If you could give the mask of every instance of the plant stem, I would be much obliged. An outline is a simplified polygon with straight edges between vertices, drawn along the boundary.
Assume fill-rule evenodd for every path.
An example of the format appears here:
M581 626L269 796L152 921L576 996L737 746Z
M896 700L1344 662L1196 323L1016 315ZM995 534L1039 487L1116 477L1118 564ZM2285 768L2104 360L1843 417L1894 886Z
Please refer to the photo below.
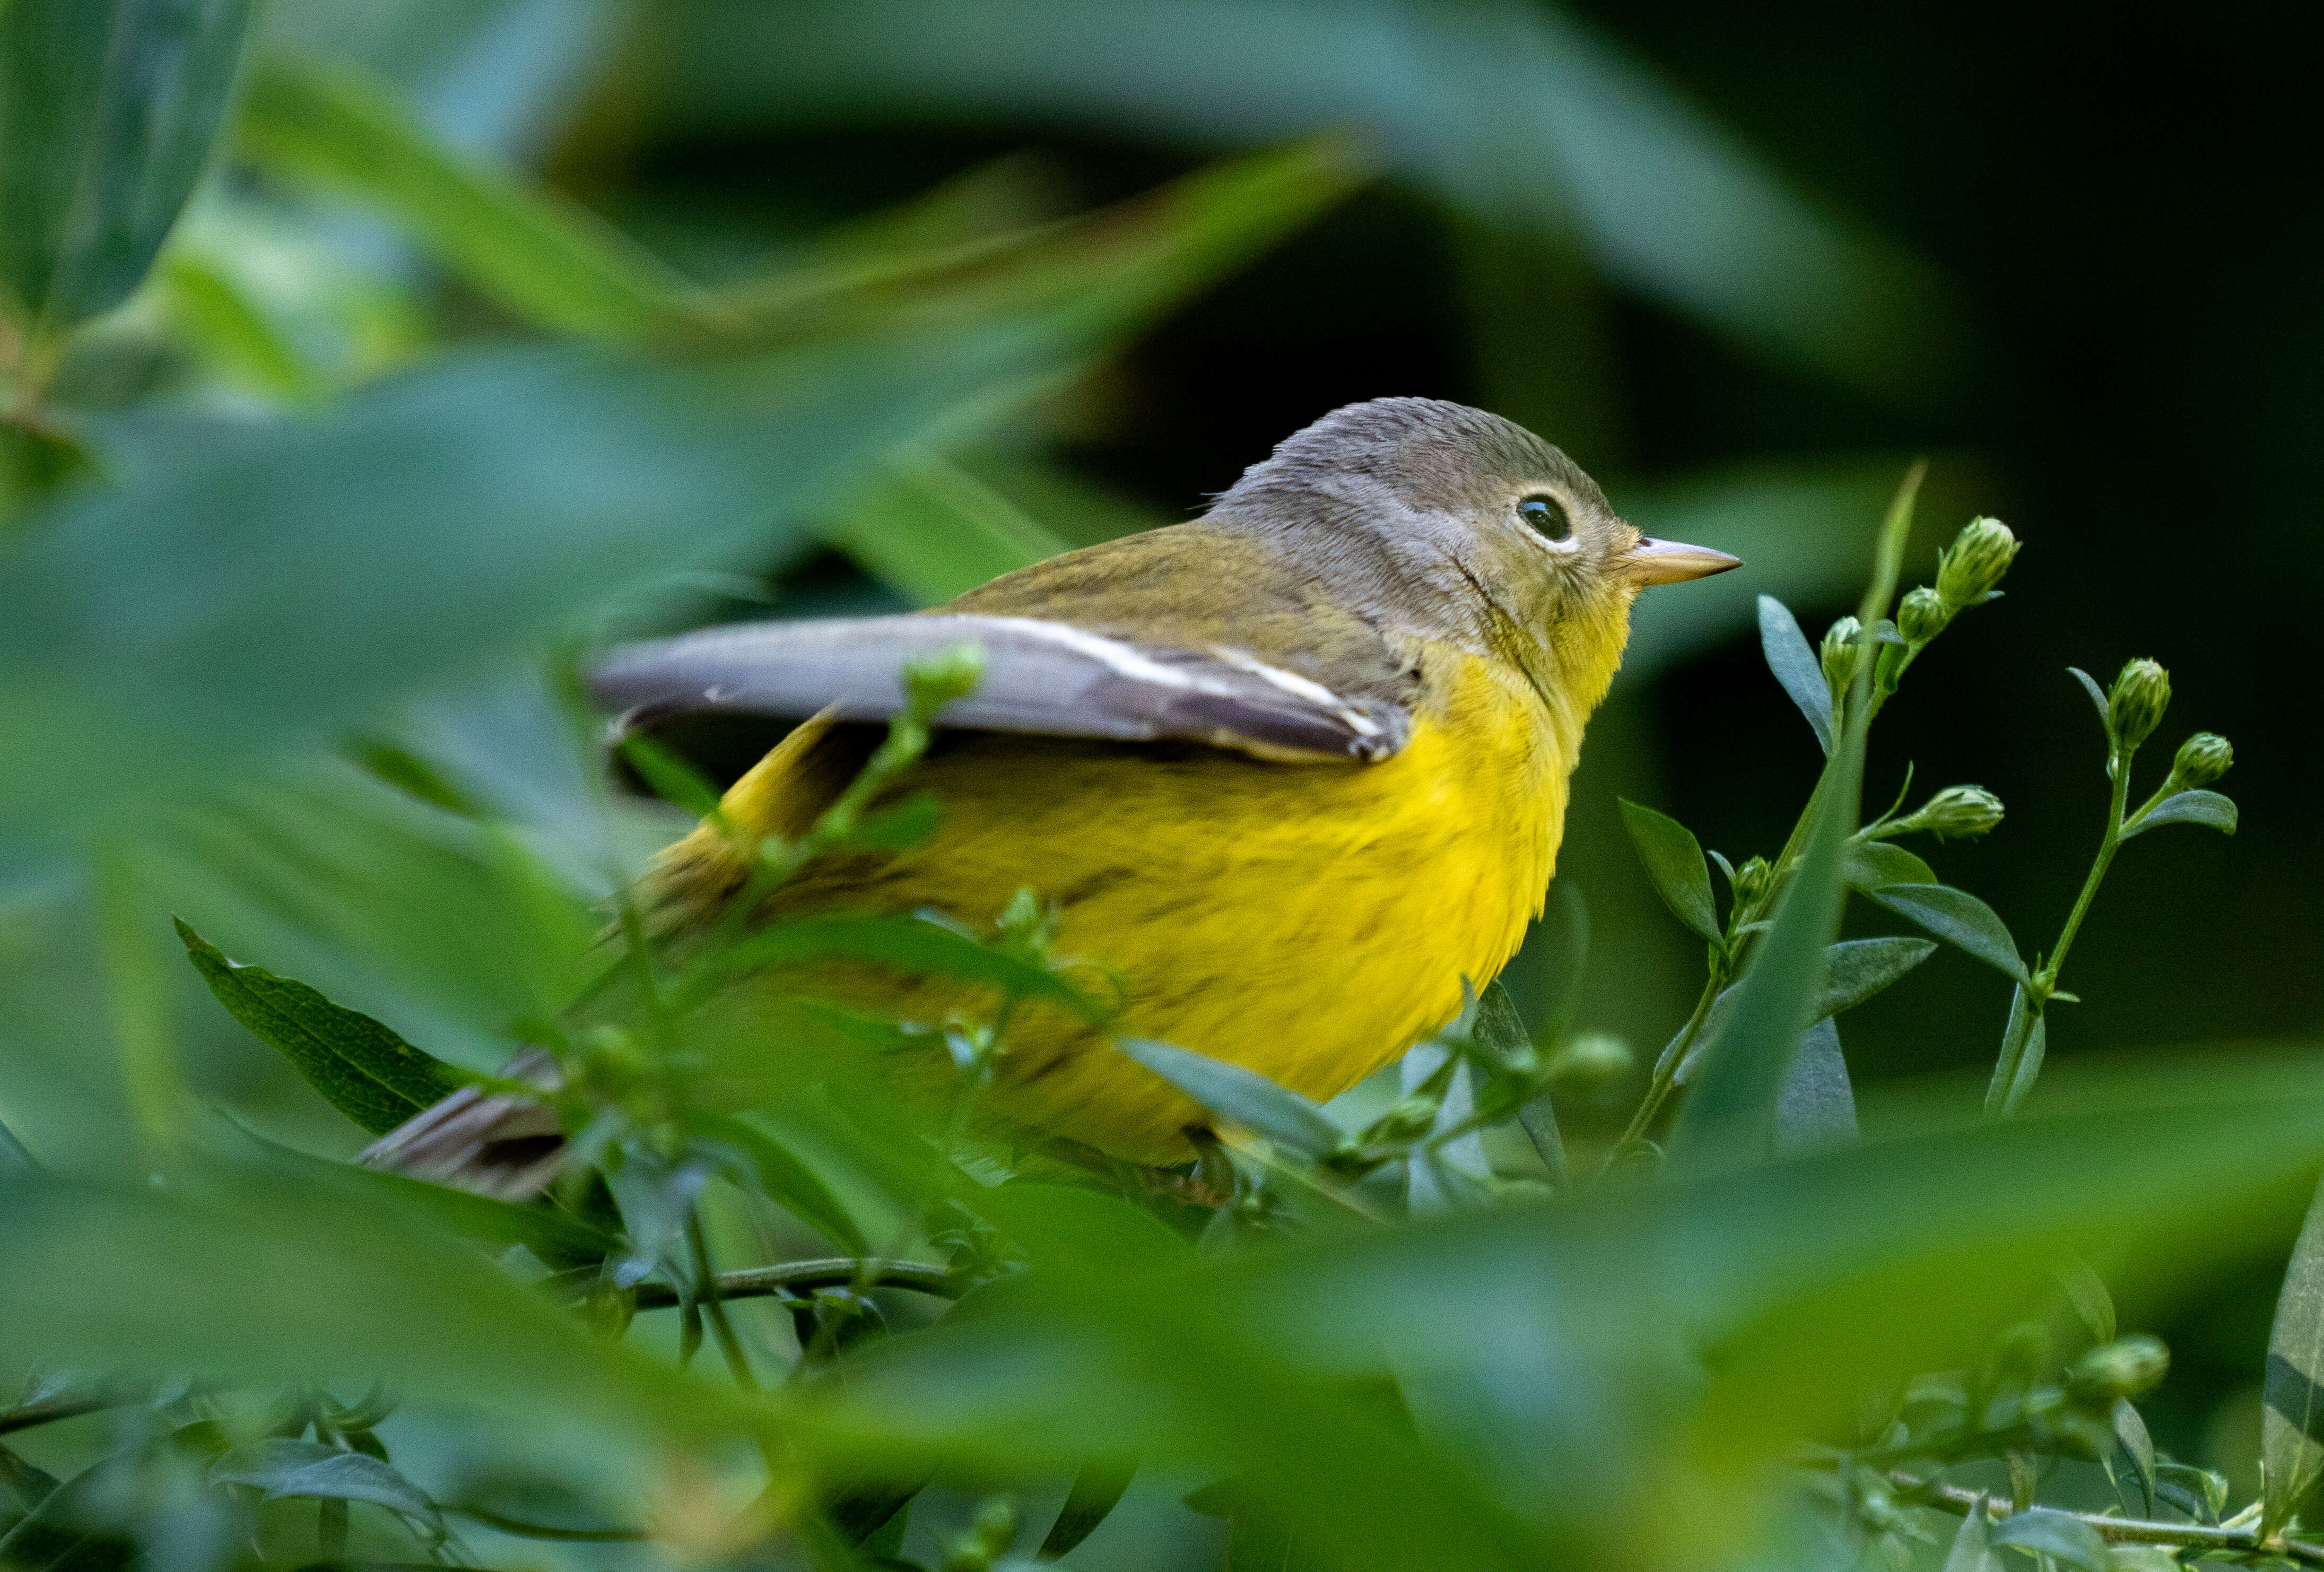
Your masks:
M2118 759L2113 771L2108 820L2102 841L2089 873L2042 975L2046 984L2053 985L2070 946L2121 842L2131 761L2127 756ZM2046 986L2040 1002L2046 1003Z
M688 1212L686 1226L687 1241L696 1264L696 1292L713 1332L737 1384L752 1392L760 1388L724 1305L722 1287L713 1268L698 1206Z
M2162 1545L2279 1556L2303 1566L2324 1567L2324 1545L2275 1536L2264 1540L2255 1526L2211 1525L2123 1518L2045 1507L2086 1524L2109 1543ZM1922 1503L1964 1517L1981 1503L1995 1520L2007 1515L2007 1508L1987 1494L1892 1470L1888 1476L1900 1493Z
M756 1297L779 1296L803 1290L886 1285L951 1299L964 1292L969 1284L941 1266L886 1258L828 1258L746 1269L717 1274L715 1280L719 1299L725 1300ZM679 1301L677 1291L666 1283L646 1282L635 1289L635 1308L641 1310L676 1307Z
M58 1397L0 1411L0 1435L74 1418L111 1408L124 1406L137 1399L125 1396L96 1396L92 1397Z
M1616 1147L1617 1151L1645 1137L1645 1133L1674 1087L1677 1072L1700 1034L1724 980L1720 968L1713 966L1689 1019L1657 1059L1644 1096Z

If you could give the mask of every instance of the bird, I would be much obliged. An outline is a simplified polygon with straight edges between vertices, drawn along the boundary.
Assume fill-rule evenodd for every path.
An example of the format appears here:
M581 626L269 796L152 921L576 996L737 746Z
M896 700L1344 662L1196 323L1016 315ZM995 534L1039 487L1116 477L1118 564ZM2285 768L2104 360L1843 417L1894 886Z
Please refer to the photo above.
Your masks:
M1727 552L1644 536L1564 452L1510 420L1453 402L1394 396L1340 407L1278 444L1193 520L1069 551L1007 574L927 612L733 625L615 649L593 673L595 693L634 725L687 711L742 711L799 723L725 791L717 814L661 854L644 901L660 931L679 934L718 920L750 887L750 843L803 835L853 778L903 703L906 662L966 642L982 652L982 682L936 714L936 733L908 781L939 805L936 829L917 846L819 857L768 895L753 921L811 913L932 913L987 930L1021 889L1045 903L1056 953L1091 958L1112 983L1115 1010L1104 1022L1036 1000L1013 1012L986 1096L993 1118L1142 1166L1185 1163L1209 1133L1210 1117L1182 1092L1112 1047L1115 1034L1137 1035L1242 1066L1318 1102L1348 1089L1449 1022L1502 969L1545 902L1587 720L1615 677L1639 591L1738 568ZM855 965L822 982L844 1003L891 1020L940 1022L978 1002L972 985ZM459 1118L425 1114L373 1150L387 1161L475 1142L510 1100L471 1093ZM932 1087L952 1072L932 1048L901 1078Z

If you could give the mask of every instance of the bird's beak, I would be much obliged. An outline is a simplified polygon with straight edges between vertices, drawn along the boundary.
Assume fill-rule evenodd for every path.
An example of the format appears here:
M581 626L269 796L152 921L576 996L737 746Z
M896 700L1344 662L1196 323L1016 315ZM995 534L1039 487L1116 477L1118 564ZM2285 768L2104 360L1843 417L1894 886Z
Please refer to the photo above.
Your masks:
M1671 541L1645 538L1617 560L1635 583L1643 587L1691 580L1730 570L1742 565L1738 558L1712 549Z

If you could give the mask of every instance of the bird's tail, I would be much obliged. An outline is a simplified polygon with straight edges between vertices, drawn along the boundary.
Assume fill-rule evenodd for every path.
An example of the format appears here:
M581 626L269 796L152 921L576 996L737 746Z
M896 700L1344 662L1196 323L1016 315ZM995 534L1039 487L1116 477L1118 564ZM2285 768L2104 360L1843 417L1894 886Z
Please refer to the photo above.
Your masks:
M549 1104L512 1091L462 1087L380 1138L355 1159L362 1165L509 1201L522 1202L539 1194L556 1177L567 1139ZM543 1049L527 1048L510 1059L499 1074L503 1082L530 1084L548 1095L562 1085L556 1061Z

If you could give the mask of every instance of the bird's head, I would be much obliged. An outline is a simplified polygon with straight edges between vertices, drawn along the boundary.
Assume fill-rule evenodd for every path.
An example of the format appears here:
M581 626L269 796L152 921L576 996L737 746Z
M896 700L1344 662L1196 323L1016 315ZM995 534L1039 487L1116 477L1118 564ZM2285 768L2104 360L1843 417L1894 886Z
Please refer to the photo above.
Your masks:
M1261 533L1317 578L1333 597L1390 629L1446 643L1518 665L1536 683L1588 709L1603 694L1627 641L1630 605L1642 587L1705 577L1739 566L1738 559L1714 550L1646 537L1616 513L1596 484L1559 449L1508 420L1468 406L1425 398L1387 398L1342 407L1286 439L1217 500L1213 520Z

